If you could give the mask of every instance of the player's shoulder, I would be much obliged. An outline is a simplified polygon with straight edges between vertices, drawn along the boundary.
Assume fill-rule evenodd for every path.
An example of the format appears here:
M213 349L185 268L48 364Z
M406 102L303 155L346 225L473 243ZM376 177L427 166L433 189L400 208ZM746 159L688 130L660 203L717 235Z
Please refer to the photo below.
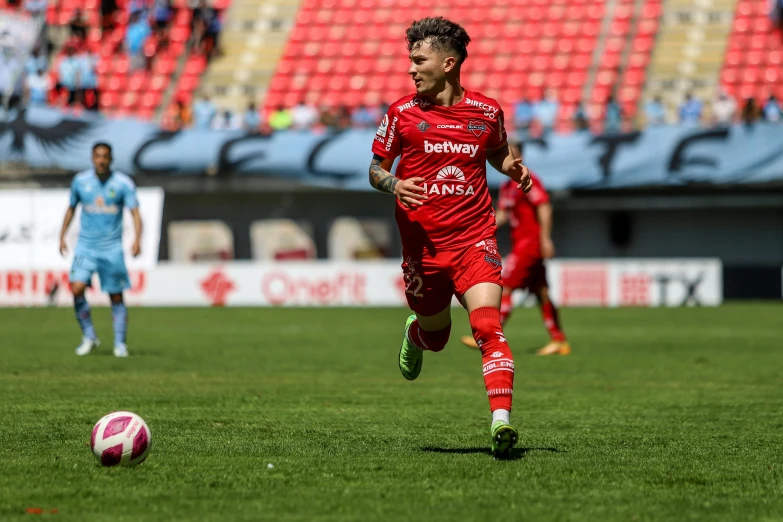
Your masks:
M79 172L74 175L73 182L79 182L90 179L93 175L93 171L92 169L88 169L83 171Z
M465 92L466 98L465 102L469 105L488 111L496 113L501 109L500 103L494 98L487 96L480 92L467 90Z
M394 115L399 115L416 107L425 107L431 103L429 100L414 93L402 97L390 105L389 112Z
M132 178L128 175L118 171L113 171L113 175L116 181L122 186L129 189L135 189L135 184Z

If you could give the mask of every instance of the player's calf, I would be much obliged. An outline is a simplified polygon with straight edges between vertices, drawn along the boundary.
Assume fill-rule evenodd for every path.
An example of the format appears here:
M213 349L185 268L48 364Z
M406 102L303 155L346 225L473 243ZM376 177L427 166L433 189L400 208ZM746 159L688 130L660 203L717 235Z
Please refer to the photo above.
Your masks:
M442 350L446 345L449 339L451 328L451 322L445 328L435 331L428 331L421 328L418 320L415 320L410 326L408 330L408 336L411 342L422 349L427 351L438 352Z
M474 338L482 353L483 373L491 410L495 419L495 410L500 410L501 419L508 422L507 416L511 409L512 402L514 371L513 357L500 324L500 311L492 307L481 307L470 313L470 322Z

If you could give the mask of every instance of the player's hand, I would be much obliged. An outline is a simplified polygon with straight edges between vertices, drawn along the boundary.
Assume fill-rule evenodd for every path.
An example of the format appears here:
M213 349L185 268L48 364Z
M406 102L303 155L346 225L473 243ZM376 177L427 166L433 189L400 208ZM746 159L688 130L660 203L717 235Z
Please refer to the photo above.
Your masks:
M137 257L140 255L141 251L141 247L139 241L134 241L134 242L131 248L131 253L133 257Z
M60 241L60 245L59 249L60 253L64 258L68 252L68 247L65 241L65 239L61 238Z
M532 187L532 180L528 168L522 164L522 158L515 158L508 170L508 175L513 179L520 178L517 187L521 189L526 193L530 191Z
M541 254L544 259L552 259L555 255L555 248L554 244L551 239L547 238L542 238L541 243Z
M395 195L402 204L409 208L423 205L424 201L429 197L425 194L425 188L417 184L423 182L425 178L415 177L399 181L395 186L394 191Z

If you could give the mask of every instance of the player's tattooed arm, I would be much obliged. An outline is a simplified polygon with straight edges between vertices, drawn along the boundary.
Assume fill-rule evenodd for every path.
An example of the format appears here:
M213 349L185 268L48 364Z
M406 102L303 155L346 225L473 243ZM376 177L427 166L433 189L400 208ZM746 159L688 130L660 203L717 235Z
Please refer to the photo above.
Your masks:
M406 207L419 206L423 204L423 200L428 199L425 193L425 188L418 184L424 181L424 178L418 177L409 178L401 180L390 173L394 160L380 156L375 154L370 165L369 172L370 184L377 190L395 195L400 202Z
M375 154L371 162L369 169L369 173L370 183L372 187L379 191L391 194L395 194L395 187L401 181L389 172L391 165L387 165L388 168L384 168L383 163L393 163L393 160L389 160L380 156Z

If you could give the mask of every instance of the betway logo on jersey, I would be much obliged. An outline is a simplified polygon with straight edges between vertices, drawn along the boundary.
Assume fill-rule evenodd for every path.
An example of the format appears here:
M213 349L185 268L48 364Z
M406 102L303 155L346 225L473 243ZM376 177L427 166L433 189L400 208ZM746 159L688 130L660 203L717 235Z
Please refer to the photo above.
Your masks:
M479 145L464 144L449 142L451 141L445 141L441 143L431 143L425 139L424 144L424 153L443 153L468 154L471 158L476 156L479 149Z
M437 173L435 183L424 183L423 186L426 195L438 194L447 195L462 195L469 196L475 193L474 188L466 182L465 176L462 170L454 166L448 166L443 168Z

